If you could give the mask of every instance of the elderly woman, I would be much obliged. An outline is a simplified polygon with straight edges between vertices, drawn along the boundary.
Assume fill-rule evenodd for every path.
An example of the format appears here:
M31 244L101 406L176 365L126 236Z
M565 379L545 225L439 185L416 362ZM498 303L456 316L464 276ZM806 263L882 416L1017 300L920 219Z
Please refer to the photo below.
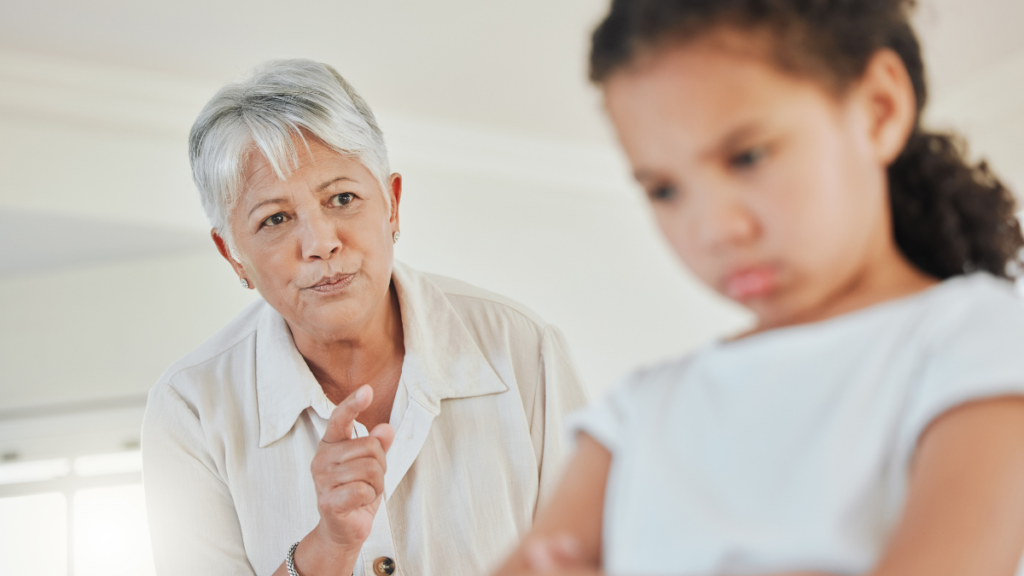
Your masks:
M162 575L478 575L492 568L530 526L537 504L551 489L564 452L560 427L563 413L584 404L583 391L561 334L520 304L454 280L425 274L393 261L393 243L398 242L402 177L390 173L382 134L369 107L333 68L301 59L264 64L245 80L225 87L205 107L190 132L190 161L218 250L236 273L243 288L258 290L262 297L199 348L171 366L151 392L143 432L145 485L157 572Z

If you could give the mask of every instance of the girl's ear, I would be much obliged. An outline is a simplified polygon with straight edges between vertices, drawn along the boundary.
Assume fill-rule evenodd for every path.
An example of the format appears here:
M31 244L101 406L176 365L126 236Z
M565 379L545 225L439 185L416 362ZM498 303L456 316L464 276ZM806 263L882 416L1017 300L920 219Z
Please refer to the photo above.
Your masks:
M915 126L917 118L916 99L912 81L902 59L892 49L881 49L872 57L855 89L866 108L870 131L869 136L877 159L886 166L890 165L901 153Z

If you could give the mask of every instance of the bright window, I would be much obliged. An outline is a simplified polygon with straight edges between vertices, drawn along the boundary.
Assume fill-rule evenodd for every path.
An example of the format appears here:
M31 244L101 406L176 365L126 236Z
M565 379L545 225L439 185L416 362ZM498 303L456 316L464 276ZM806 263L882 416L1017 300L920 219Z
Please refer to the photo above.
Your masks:
M63 493L44 493L32 495L0 498L0 574L7 576L64 576L68 574L67 548L67 500Z
M74 458L29 461L0 464L0 576L152 576L154 572L141 477L141 454L136 450L107 454L91 455Z
M145 509L143 489L141 485L127 485L114 487L78 490L73 497L75 534L74 551L74 576L152 576L154 572Z

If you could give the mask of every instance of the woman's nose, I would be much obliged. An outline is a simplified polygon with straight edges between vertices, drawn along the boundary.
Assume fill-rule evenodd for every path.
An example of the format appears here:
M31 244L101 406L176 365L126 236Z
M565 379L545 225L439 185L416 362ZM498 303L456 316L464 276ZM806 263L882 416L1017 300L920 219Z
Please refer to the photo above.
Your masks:
M304 260L329 259L343 248L335 226L328 219L320 216L312 216L307 219L302 229L302 256Z

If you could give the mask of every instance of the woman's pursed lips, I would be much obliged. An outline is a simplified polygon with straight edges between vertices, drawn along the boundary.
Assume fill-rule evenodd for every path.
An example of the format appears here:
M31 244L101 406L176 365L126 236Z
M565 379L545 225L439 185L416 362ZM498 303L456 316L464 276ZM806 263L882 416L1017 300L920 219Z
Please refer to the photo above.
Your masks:
M355 273L346 274L338 273L330 276L324 276L314 284L308 287L307 289L322 293L331 293L340 291L348 287L351 283L355 276Z

